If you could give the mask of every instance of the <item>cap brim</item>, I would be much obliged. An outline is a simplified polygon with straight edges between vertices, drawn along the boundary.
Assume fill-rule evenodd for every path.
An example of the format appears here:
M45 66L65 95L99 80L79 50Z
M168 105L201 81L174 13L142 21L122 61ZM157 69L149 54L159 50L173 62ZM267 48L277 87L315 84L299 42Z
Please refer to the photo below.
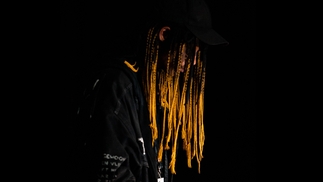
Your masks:
M187 26L190 31L199 39L203 42L209 45L227 45L230 43L226 40L220 35L215 31L212 29L208 29L199 27L191 26Z

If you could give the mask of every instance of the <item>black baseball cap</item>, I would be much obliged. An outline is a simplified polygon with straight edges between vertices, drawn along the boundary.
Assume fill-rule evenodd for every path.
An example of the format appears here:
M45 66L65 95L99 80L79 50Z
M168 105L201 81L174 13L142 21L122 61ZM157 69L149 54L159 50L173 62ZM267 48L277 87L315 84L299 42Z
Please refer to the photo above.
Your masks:
M203 42L209 45L229 45L228 41L226 40L213 29L212 24L212 19L211 14L209 8L204 0L158 0L157 7L157 13L159 14L160 18L166 21L174 22L185 26L199 39Z

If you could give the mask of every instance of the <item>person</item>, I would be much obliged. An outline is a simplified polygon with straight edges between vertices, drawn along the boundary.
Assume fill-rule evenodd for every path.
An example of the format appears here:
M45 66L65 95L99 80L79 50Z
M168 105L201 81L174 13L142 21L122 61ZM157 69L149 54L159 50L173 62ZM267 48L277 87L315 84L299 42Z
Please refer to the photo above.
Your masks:
M162 0L156 2L154 14L142 28L134 55L119 55L111 57L106 61L95 66L87 72L86 77L82 82L80 95L76 109L76 124L77 146L74 153L75 159L75 181L98 182L116 181L121 182L152 182L161 181L168 182L172 181L172 176L176 174L176 160L181 149L187 157L186 162L187 167L192 168L192 159L196 160L199 174L201 161L203 157L203 149L205 136L203 120L204 102L204 92L206 76L206 51L209 46L227 45L229 43L213 29L210 11L204 0Z

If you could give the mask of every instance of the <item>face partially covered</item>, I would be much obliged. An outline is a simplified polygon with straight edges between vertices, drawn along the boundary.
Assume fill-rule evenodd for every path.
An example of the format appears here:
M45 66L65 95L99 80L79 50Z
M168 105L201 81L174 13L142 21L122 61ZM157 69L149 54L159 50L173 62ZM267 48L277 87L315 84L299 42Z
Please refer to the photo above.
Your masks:
M188 56L186 52L186 47L185 47L182 49L181 64L179 68L180 72L184 72L185 65L188 59ZM195 65L197 61L197 56L199 49L199 45L196 45L195 48L195 53L193 63L193 65Z
M185 72L185 66L188 62L189 56L192 60L193 65L195 65L197 61L197 56L200 49L199 43L199 39L195 39L195 42L191 41L192 44L195 44L191 46L187 45L189 43L185 43L185 44L186 45L181 48L181 53L177 55L181 57L174 56L177 57L177 61L180 61L180 65L178 66L177 65L178 62L171 62L170 67L172 74L176 72L176 67L178 67L177 69L181 72ZM179 50L170 50L170 46L167 41L170 30L171 31L170 27L166 26L162 28L161 29L159 33L159 41L164 42L159 48L160 52L159 53L158 68L165 70L167 69L167 65L169 57L168 57L169 52L173 53L172 54L171 56L173 56L178 53ZM191 47L191 50L187 50L187 47Z

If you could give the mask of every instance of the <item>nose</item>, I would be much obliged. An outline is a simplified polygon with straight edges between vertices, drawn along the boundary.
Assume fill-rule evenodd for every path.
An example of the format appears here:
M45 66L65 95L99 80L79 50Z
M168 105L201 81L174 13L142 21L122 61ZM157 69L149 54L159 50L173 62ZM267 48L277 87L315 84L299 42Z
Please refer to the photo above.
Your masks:
M182 60L180 68L180 72L184 72L185 63L186 59L182 59Z
M198 44L195 48L195 52L193 65L196 65L197 60L197 56L199 52L199 47Z

